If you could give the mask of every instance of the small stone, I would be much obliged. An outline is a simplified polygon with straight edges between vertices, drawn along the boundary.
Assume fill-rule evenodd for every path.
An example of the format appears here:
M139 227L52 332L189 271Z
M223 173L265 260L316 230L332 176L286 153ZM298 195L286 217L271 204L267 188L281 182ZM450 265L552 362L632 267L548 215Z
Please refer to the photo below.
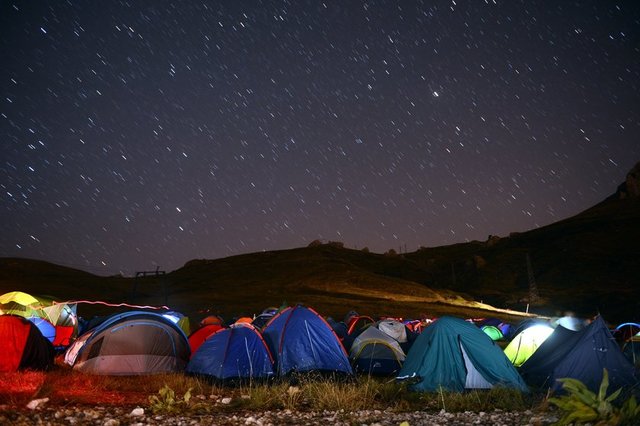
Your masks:
M140 407L137 407L131 411L130 416L136 417L143 416L144 414L144 409Z
M109 418L108 420L107 418L103 424L103 426L120 426L120 421L116 419Z
M226 397L222 398L220 402L223 404L227 405L231 403L232 399L231 397Z
M48 399L50 398L42 398L38 399L35 399L30 401L26 406L29 409L34 410L43 405L50 400Z

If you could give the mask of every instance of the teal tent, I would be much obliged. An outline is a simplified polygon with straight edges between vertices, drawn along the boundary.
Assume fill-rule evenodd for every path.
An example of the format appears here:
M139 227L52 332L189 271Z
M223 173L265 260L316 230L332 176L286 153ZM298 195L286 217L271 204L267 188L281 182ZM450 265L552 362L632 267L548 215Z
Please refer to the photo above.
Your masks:
M409 379L415 382L410 387L416 391L436 391L440 389L455 391L462 391L466 389L478 389L502 386L527 391L527 387L516 370L498 345L489 338L484 332L474 325L461 319L446 316L440 318L424 330L414 342L398 375L398 380Z

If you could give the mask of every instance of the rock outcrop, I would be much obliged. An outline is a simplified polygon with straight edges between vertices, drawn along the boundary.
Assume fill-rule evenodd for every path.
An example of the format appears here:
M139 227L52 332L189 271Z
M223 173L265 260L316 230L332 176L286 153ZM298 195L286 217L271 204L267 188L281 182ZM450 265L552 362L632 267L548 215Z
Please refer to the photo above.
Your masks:
M636 198L640 197L640 162L638 162L631 170L627 175L626 181L619 186L616 191L615 198L619 199L632 198Z

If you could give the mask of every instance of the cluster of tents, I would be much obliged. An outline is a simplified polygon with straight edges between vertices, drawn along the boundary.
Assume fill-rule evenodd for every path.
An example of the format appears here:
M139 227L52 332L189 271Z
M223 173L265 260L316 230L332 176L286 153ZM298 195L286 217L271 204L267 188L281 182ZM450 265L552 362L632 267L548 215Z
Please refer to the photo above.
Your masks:
M132 311L116 314L82 326L74 306L16 292L0 295L0 336L6 349L0 355L0 371L51 368L56 353L74 370L92 374L115 375L139 375L172 372L183 372L222 382L266 381L307 373L346 377L362 374L394 377L398 380L408 380L413 391L483 389L501 386L527 391L530 387L559 390L559 378L570 377L580 380L593 390L597 390L606 368L613 389L623 387L634 390L637 385L637 347L640 340L640 324L626 323L611 331L600 316L589 322L573 322L529 320L515 326L495 319L471 320L445 316L434 320L405 321L395 318L374 319L351 312L342 322L323 317L311 308L299 305L277 309L269 308L255 318L242 318L228 325L218 316L206 317L192 334L189 329L188 319L174 312Z

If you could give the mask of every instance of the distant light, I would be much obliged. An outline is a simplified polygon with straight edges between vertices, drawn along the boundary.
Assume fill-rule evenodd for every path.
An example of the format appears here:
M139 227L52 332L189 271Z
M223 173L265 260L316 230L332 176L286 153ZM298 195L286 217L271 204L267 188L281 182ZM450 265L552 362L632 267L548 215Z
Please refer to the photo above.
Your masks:
M437 91L433 91L433 97L439 97L439 93Z

